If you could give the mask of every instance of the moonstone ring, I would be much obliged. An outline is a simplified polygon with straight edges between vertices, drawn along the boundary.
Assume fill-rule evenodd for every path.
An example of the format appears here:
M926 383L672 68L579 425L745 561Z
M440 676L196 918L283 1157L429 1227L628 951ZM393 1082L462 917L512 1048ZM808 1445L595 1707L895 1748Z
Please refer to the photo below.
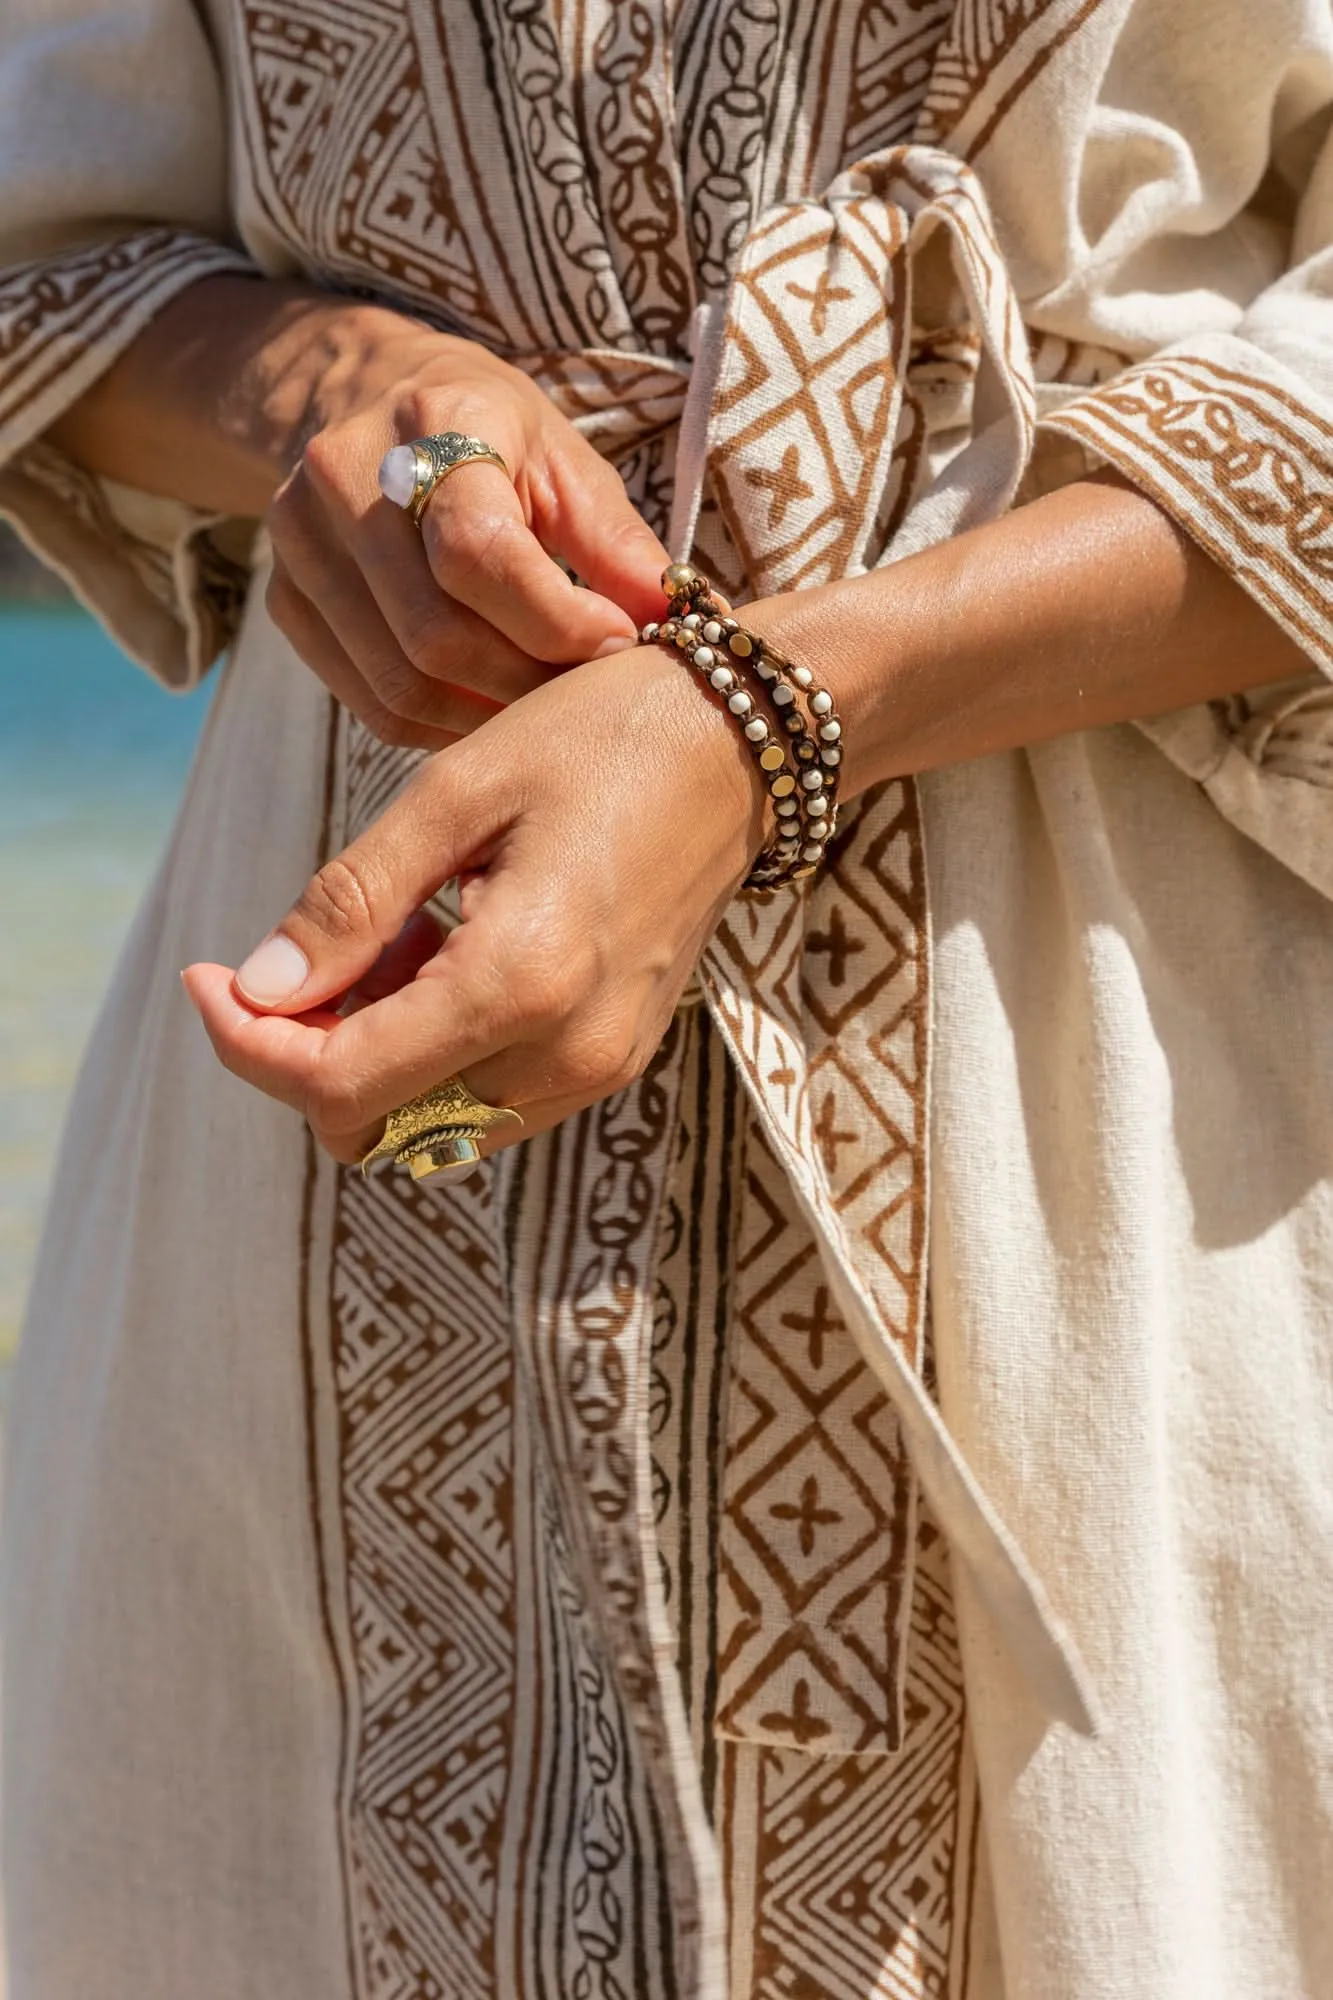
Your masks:
M406 510L418 527L430 496L444 479L464 465L476 462L493 464L508 476L508 468L499 451L479 438L453 431L428 436L391 448L381 462L378 478L381 491L390 502Z

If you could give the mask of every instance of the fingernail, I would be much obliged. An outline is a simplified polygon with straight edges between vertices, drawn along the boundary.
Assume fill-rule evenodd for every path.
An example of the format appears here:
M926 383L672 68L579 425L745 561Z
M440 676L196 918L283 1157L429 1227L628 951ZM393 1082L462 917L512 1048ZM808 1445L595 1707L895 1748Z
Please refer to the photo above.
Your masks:
M620 652L634 648L638 643L637 635L619 636L613 635L601 645L592 657L597 660L608 658Z
M261 1006L276 1006L292 998L307 981L311 969L306 956L290 939L281 934L273 934L262 942L245 960L235 975L235 984L244 997Z

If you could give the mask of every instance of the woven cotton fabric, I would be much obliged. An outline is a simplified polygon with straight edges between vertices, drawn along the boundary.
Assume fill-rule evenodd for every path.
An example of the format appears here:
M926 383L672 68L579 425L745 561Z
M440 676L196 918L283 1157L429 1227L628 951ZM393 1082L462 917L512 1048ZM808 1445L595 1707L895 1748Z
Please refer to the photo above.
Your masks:
M170 853L128 949L81 1080L19 1369L8 1457L3 1806L10 2000L231 2000L263 1990L349 2000L1095 2000L1321 1996L1333 1981L1328 1633L1333 1627L1333 1426L1327 1307L1333 1231L1333 700L1329 686L1333 29L1315 0L962 0L429 7L407 0L14 0L0 35L0 505L150 671L181 685L232 649ZM346 1175L317 1156L296 1120L220 1074L175 989L192 958L240 958L319 862L380 812L411 767L334 709L267 620L255 530L91 479L53 449L47 428L185 284L238 268L371 293L513 357L621 468L634 500L741 600L896 561L1102 463L1140 483L1298 639L1310 669L1284 688L875 789L846 813L829 869L810 890L732 909L643 1082L451 1191Z

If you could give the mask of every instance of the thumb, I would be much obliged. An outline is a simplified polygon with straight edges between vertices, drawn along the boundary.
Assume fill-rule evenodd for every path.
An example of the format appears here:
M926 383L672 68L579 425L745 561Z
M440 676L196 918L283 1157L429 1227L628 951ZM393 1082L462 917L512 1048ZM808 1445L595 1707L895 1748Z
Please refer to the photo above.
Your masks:
M253 1009L270 1012L302 1013L337 999L368 974L418 910L481 851L494 829L479 821L449 777L447 751L432 759L373 826L319 869L283 919L244 960L234 977L235 992Z

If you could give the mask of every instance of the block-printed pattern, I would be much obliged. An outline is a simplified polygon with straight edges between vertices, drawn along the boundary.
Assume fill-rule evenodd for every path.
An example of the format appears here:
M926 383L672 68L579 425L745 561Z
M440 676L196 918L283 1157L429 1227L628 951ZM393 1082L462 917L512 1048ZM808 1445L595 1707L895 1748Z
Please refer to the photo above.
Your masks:
M966 1925L966 1901L939 1903L938 1880L960 1807L948 1781L928 1814L919 1777L962 1757L962 1698L934 1709L912 1686L932 1585L915 1580L919 1553L938 1532L920 1509L894 1405L834 1301L808 1214L791 1200L790 1160L773 1138L791 1116L904 1372L921 1367L928 988L923 862L914 790L899 784L851 811L831 870L812 896L737 906L720 933L709 987L734 1070L704 1012L683 1014L644 1084L492 1169L489 1211L467 1257L487 1260L490 1303L472 1316L511 1329L509 1450L523 1439L527 1476L509 1487L508 1609L498 1579L488 1640L510 1663L486 1682L480 1638L448 1673L454 1743L502 1686L511 1712L503 1774L464 1758L443 1817L418 1816L411 1714L393 1677L395 1614L374 1546L388 1524L356 1479L343 1480L359 1722L350 1757L350 1842L366 2000L421 1989L447 1949L459 1989L576 1992L721 1992L723 1895L731 1906L730 1991L817 1991L833 1974L788 1922L792 1886L775 1859L831 1784L844 1800L803 1866L810 1910L902 1849L902 1881L864 1895L849 1995L938 1991L918 1940L934 1923L941 1964ZM1008 388L1016 480L1032 430L1027 351L978 187L956 161L902 146L856 162L822 198L744 214L729 302L724 371L712 401L704 538L722 576L767 589L838 575L879 559L918 494L925 463L912 369L992 365ZM539 333L523 364L662 507L690 373L666 344L675 293L659 272L663 315L623 342L629 299L651 279L620 256L592 260L580 353L561 348L561 316L531 283L511 334ZM438 1526L428 1492L477 1511L484 1488L469 1427L441 1442L431 1428L454 1413L420 1394L444 1363L435 1356L385 1389L386 1417L409 1450L413 1516ZM939 224L953 244L957 323L923 334L913 315L914 243ZM585 242L590 208L576 179L564 208L549 201L553 139L518 192L532 241ZM348 729L349 830L380 812L411 765ZM460 1235L418 1295L423 1327L452 1328L469 1295ZM304 151L275 149L292 231L333 129L318 125ZM359 1190L343 1203L338 1265L348 1274L385 1234ZM454 324L478 310L467 284L441 262L435 309ZM698 56L704 12L681 16L681 75ZM931 1669L939 1686L960 1687L952 1640L940 1639ZM662 146L660 93L648 91L644 123ZM515 24L496 9L494 45L517 49ZM382 1835L389 1799L401 1817L401 1854ZM388 1790L366 1755L372 1716ZM712 193L682 208L697 232Z
M335 1408L316 1491L348 1711L341 1801L359 2000L722 1994L724 1901L732 1994L934 1994L966 1923L966 1892L955 1893L966 1735L938 1531L917 1501L897 1415L921 1399L928 959L920 830L911 786L891 785L850 812L831 871L811 894L733 910L705 967L710 1011L683 1012L642 1084L454 1190L335 1175L328 1243L310 1266L329 1323ZM1036 70L1072 17L1058 2L997 8L989 43L970 0L827 0L558 8L495 0L456 10L421 0L234 0L233 137L238 169L274 240L319 282L385 298L518 357L619 464L648 516L664 526L699 302L725 303L722 375L710 390L701 548L729 587L790 588L882 560L929 480L922 378L994 372L1009 406L1013 479L1031 442L1031 381L1022 329L978 184L960 160L920 143L977 117L995 61ZM189 247L142 241L99 251L38 293L45 329L0 310L0 359L25 382L75 366L73 342L119 339ZM335 845L378 814L413 767L344 723L327 830ZM944 321L916 323L916 249L937 225L949 238L955 296ZM897 1372L871 1369L830 1256L846 1265Z

